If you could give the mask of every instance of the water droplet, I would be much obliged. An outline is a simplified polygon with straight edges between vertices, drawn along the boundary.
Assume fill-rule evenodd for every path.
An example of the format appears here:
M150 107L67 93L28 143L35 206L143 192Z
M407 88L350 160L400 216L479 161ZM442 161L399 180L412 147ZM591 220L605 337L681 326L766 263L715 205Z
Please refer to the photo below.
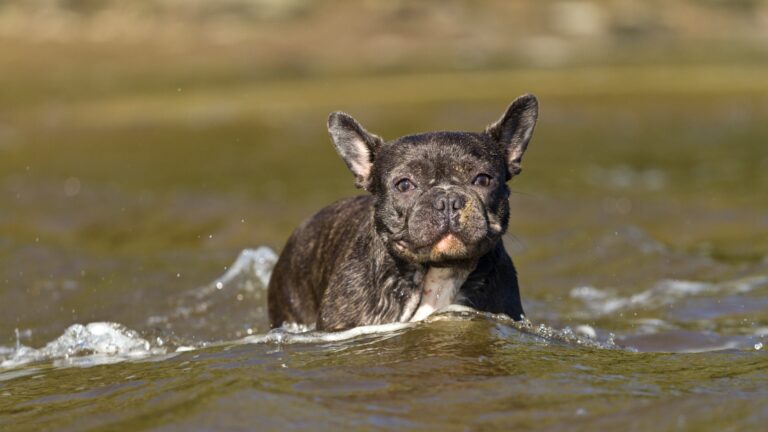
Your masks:
M221 282L217 282L215 286L217 287L215 288L219 290L223 289L223 283Z
M182 277L181 276L181 273L177 273L176 276L178 278Z
M79 179L75 177L70 177L65 180L64 185L64 192L67 197L73 197L77 195L80 191L81 187L81 183Z
M759 342L754 345L755 350L761 350L763 348L763 344Z

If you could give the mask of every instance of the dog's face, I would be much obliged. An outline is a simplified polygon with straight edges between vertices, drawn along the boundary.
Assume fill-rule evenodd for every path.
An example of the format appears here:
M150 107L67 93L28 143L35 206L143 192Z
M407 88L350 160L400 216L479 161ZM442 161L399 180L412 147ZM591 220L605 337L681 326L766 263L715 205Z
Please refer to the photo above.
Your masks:
M436 266L449 266L474 261L492 249L506 230L509 211L507 181L520 172L522 156L530 140L537 117L537 100L531 95L525 95L514 101L501 118L481 133L459 132L433 132L407 136L388 142L368 132L349 115L334 112L329 119L329 131L340 154L356 177L356 184L372 193L375 198L375 229L392 255L404 260Z

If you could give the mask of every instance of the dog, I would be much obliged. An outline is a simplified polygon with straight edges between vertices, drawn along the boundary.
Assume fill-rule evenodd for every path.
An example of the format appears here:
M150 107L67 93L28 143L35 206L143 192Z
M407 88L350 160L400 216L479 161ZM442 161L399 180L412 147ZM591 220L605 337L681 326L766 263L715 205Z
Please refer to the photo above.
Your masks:
M330 204L301 224L291 235L277 261L268 288L268 310L271 328L293 323L324 331L337 331L365 325L418 321L451 304L468 306L480 311L505 314L516 320L524 318L516 271L501 239L507 229L510 207L508 181L521 172L522 158L531 139L538 116L538 102L535 96L528 94L516 98L500 118L481 132L429 132L405 136L388 142L364 129L354 118L342 112L333 112L328 119L328 130L336 149L355 177L355 185L369 193Z

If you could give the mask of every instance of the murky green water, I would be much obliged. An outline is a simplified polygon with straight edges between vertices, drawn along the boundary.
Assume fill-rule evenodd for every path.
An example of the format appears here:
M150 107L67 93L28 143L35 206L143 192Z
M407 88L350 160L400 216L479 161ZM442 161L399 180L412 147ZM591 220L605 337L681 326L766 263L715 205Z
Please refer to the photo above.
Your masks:
M2 104L0 128L0 305L0 430L150 429L159 430L251 429L401 429L757 430L768 420L768 216L768 86L764 78L744 77L729 92L713 91L680 73L671 81L640 80L638 86L562 75L542 72L540 89L536 72L442 77L435 87L458 89L455 97L432 92L428 79L391 77L348 84L321 81L177 91L124 97L35 102L16 110ZM216 286L241 251L263 245L278 250L294 226L329 201L357 192L323 129L329 110L348 110L373 131L388 137L427 129L479 129L494 118L514 96L528 90L540 94L542 118L526 158L523 175L513 181L512 218L506 241L520 272L523 302L533 327L523 328L501 319L461 314L414 326L337 340L322 335L303 341L259 338L266 332L265 293L258 277L246 271ZM76 336L60 351L38 351L39 361L16 345L39 348L59 338L71 324L118 322L138 333L125 336L136 348L115 357L126 345L88 345ZM358 90L367 84L384 90L361 101ZM614 339L618 347L605 349L590 345L590 335L604 346ZM178 347L204 347L177 353Z

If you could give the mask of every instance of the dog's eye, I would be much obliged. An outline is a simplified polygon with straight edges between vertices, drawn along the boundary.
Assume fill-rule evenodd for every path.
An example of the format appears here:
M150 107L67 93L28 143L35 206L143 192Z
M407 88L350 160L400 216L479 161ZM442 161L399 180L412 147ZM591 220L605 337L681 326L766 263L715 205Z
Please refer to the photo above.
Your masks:
M406 192L410 190L415 189L415 186L409 179L405 178L400 180L395 184L395 188L400 192Z
M473 179L472 184L477 186L486 187L490 186L492 179L489 175L485 174L479 174Z

